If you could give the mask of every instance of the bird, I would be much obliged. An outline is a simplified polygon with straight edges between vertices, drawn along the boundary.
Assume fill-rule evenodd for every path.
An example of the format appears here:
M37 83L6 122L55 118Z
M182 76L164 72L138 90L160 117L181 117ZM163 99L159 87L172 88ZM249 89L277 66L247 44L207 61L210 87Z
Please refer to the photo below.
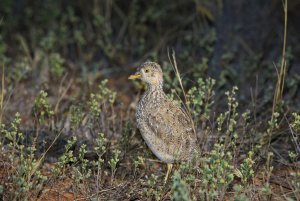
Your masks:
M150 62L148 61L139 66L135 74L131 75L127 78L132 80L139 79L147 84L147 88L137 105L135 117L136 117L137 126L146 144L158 159L167 164L167 172L164 181L165 184L175 162L191 160L196 151L197 138L193 128L193 124L192 120L185 109L170 99L165 93L163 89L163 73L160 65L155 62Z

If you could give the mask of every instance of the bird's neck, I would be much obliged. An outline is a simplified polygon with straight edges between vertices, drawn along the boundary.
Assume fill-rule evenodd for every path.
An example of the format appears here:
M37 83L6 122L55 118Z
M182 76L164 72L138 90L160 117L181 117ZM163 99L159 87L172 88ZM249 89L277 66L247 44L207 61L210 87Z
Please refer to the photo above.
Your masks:
M146 102L151 100L152 102L154 99L154 102L159 102L164 99L165 95L164 93L162 84L160 85L149 85L149 83L146 91L143 96L142 100L143 100L142 102L146 101Z
M163 91L163 84L161 83L157 84L148 84L147 91L150 92L159 91Z

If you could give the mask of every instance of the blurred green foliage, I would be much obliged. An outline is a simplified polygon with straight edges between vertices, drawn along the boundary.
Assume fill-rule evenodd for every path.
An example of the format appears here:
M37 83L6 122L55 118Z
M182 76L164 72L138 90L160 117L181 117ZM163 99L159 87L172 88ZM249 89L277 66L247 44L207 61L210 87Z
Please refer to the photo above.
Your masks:
M146 55L152 59L157 57L161 47L174 46L183 46L181 49L183 59L188 59L190 63L193 56L194 47L205 47L207 53L211 55L213 48L206 43L212 44L216 37L215 32L209 33L202 39L199 34L207 25L208 16L213 16L212 11L209 6L214 2L205 4L201 1L162 1L156 0L147 3L139 0L123 1L112 1L108 0L92 1L86 3L83 1L64 1L3 0L0 4L1 22L0 27L1 31L0 40L4 42L0 45L0 53L17 53L6 46L11 45L17 46L16 36L21 35L25 40L31 52L38 48L46 52L56 52L68 58L78 59L82 59L87 62L103 59L116 64L124 64L128 58L140 58ZM203 9L196 9L199 7Z
M255 86L255 75L260 75L257 85L266 85L262 95L263 103L271 104L274 85L273 81L277 76L271 61L279 61L278 54L266 63L266 54L251 47L252 40L243 39L243 20L237 24L226 11L225 2L218 0L192 0L184 1L176 0L154 1L148 2L137 0L124 1L96 0L87 2L81 1L63 1L3 0L0 4L0 61L8 65L18 66L18 62L26 61L27 69L34 70L38 68L41 72L47 62L53 80L71 71L80 72L85 76L89 72L99 72L100 68L106 73L127 71L124 67L131 66L136 66L148 59L166 63L161 63L167 73L166 77L166 88L170 89L177 85L172 73L164 67L168 67L167 48L174 48L186 89L190 88L194 81L209 75L217 80L216 91L222 90L220 94L235 85L243 89ZM287 81L286 88L290 88L288 96L293 98L299 95L298 77L294 75ZM293 55L292 48L288 46L287 51L288 66L292 64ZM22 75L29 71L19 67L18 70L13 70L15 74ZM236 1L228 6L240 6L246 3ZM237 34L236 38L229 38L232 33ZM251 96L247 91L246 98ZM39 76L35 72L32 76ZM112 68L119 69L113 72ZM245 79L240 79L242 74ZM282 47L278 46L277 51ZM241 10L236 11L241 14ZM258 44L253 43L254 47Z

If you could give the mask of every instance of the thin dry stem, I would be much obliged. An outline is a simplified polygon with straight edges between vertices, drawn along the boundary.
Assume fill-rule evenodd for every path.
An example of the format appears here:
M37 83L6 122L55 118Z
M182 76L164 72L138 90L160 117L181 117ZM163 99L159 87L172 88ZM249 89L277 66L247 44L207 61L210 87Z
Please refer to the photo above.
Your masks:
M182 102L187 114L189 117L192 123L192 126L194 134L196 135L196 131L194 122L192 117L190 108L189 107L186 103L187 103L187 99L185 91L183 86L181 77L178 69L175 55L175 51L173 49L172 52L172 60L168 50L168 57L172 65L174 71L179 82L181 90L182 90L184 98L184 101L181 100L181 102Z
M287 29L287 24L288 20L287 11L288 0L285 0L283 4L284 10L284 33L282 55L281 65L279 74L274 94L273 102L272 115L272 120L276 109L276 106L282 101L284 86L285 79L287 70L286 57L286 47Z

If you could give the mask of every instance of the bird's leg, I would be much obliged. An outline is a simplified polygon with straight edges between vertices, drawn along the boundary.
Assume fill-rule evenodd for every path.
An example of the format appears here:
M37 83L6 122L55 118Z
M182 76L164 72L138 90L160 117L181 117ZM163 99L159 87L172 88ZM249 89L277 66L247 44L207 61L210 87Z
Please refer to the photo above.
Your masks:
M167 173L165 177L164 182L165 184L167 182L168 176L172 169L173 165L174 164L169 164L168 162L167 167Z

